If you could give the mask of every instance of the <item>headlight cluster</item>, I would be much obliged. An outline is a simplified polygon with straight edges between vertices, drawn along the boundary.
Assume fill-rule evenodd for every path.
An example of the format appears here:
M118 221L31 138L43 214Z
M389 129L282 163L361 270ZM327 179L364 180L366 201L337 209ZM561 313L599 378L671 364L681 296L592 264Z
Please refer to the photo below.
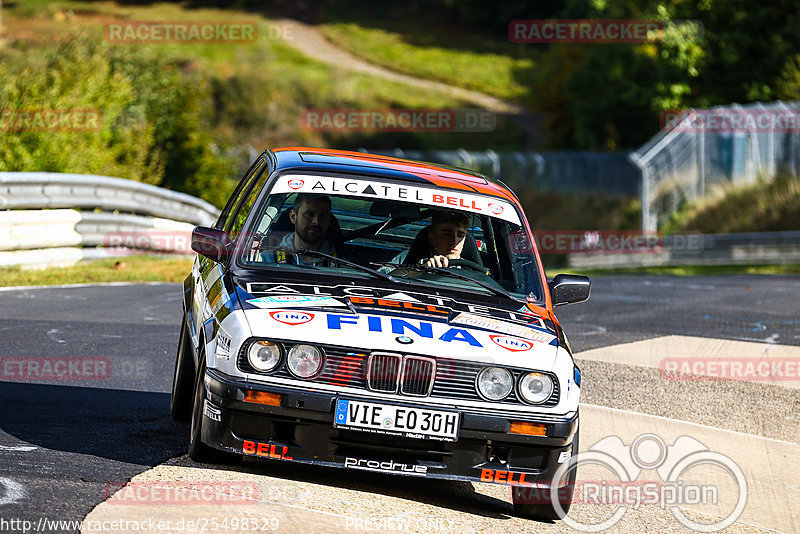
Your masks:
M519 385L519 393L523 400L532 404L538 404L546 401L552 394L554 389L554 385L550 376L540 373L533 372L522 375Z
M248 361L255 370L261 372L268 372L274 370L279 364L281 360L282 351L280 346L274 342L263 340L252 342L248 350Z
M479 374L477 380L477 387L480 394L488 400L499 401L510 395L514 388L514 378L511 372L507 369L499 367L486 367ZM518 382L518 392L521 399L530 404L541 404L550 398L554 390L554 384L552 378L547 374L536 372L528 372L521 375Z
M321 349L314 346L301 344L293 346L289 351L287 361L287 365L291 373L301 378L309 378L315 376L322 369L323 361L323 355Z
M286 366L292 374L300 378L310 378L316 376L322 370L324 362L324 353L321 348L304 344L291 346L286 357ZM247 359L252 368L259 372L265 373L275 370L281 363L284 351L281 344L266 340L258 340L251 343L247 350Z
M507 369L496 367L487 367L481 371L478 377L478 387L481 394L489 400L501 400L510 394L513 388L513 378L511 374Z

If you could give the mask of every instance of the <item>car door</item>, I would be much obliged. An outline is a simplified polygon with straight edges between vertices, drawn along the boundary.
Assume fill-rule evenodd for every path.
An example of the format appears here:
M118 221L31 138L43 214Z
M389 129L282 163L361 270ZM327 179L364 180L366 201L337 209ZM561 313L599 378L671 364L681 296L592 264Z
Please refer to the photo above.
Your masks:
M230 301L233 290L226 272L229 258L224 257L217 261L202 255L198 255L193 267L192 275L193 291L193 302L190 320L194 345L197 349L202 340L207 343L215 338L220 322L231 309ZM228 232L231 241L235 241L242 228L245 221L269 174L269 163L262 154L250 168L242 179L223 210L215 227Z

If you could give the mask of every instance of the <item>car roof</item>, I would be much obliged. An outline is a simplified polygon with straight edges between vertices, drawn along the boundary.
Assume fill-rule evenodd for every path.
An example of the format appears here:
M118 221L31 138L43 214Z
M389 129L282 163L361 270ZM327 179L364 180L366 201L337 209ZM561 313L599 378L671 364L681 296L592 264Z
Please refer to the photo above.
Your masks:
M516 196L502 183L475 172L446 166L360 152L302 147L288 147L269 150L276 162L276 171L292 170L334 172L372 176L433 185L446 188L486 194L503 198L519 206Z

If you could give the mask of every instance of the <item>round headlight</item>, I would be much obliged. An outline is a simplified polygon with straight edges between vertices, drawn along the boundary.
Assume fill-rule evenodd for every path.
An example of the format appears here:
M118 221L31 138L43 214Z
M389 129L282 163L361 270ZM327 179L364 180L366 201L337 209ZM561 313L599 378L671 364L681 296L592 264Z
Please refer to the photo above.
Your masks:
M281 356L281 351L279 346L275 343L270 341L260 340L251 344L248 350L248 360L250 364L256 371L263 372L267 372L276 368L280 362Z
M293 346L289 351L287 361L288 369L295 375L301 378L309 378L319 373L322 368L323 362L323 355L321 350L314 346L301 344Z
M513 388L513 379L511 373L506 369L498 367L489 367L482 370L478 377L478 388L480 393L489 400L501 400L510 394Z
M552 394L554 389L554 385L551 377L541 373L533 372L524 375L520 382L519 391L520 396L528 403L536 404L541 403L549 399Z

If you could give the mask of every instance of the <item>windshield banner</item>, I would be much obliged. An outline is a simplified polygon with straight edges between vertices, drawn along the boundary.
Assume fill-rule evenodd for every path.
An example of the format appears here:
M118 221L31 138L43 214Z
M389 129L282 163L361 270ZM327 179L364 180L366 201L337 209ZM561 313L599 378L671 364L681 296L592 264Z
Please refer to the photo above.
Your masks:
M498 198L431 187L419 187L372 180L367 180L344 177L335 177L300 175L286 175L279 178L271 193L304 193L326 195L340 195L402 201L471 212L498 218L521 226L519 216L510 202Z

